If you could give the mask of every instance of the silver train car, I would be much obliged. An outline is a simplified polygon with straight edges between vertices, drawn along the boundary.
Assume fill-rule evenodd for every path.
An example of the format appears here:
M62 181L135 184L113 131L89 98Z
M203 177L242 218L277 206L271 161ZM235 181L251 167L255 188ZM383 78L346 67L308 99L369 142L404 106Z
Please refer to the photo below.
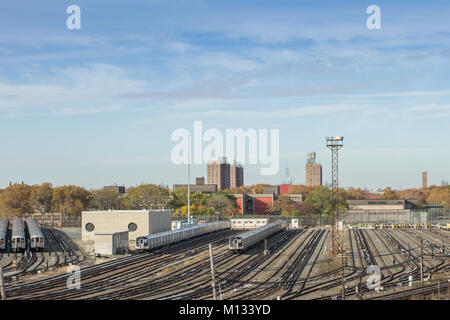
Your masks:
M0 222L0 250L4 250L7 249L8 238L8 234L9 220L7 219L2 219Z
M195 237L213 232L231 228L230 227L230 221L219 221L217 222L207 223L205 224L188 227L150 235L136 238L136 249L140 251L150 250L165 246L181 241Z
M286 228L286 223L283 219L283 221L278 221L270 223L258 228L238 235L230 238L229 243L229 250L232 250L234 252L242 252L268 237L273 234L285 228Z
M30 238L30 249L33 249L37 251L42 250L43 250L45 246L45 242L43 234L40 228L37 224L35 220L31 218L26 218L25 222L27 226Z
M12 249L15 251L25 250L26 246L24 226L22 219L14 219L13 221L12 228L12 232L11 241Z

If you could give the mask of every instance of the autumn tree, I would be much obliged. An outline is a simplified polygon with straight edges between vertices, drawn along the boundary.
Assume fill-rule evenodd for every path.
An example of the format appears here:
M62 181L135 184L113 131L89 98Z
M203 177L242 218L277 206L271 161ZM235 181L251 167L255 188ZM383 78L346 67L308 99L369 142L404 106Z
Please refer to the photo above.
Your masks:
M399 197L397 193L393 190L392 191L391 187L386 187L388 188L385 188L382 196L380 197L383 199L399 199Z
M431 205L439 205L443 206L446 210L450 210L450 186L443 186L441 187L437 187L433 188L427 198L427 202Z
M311 186L299 185L295 185L290 189L289 194L301 194L303 195L305 199L310 196L311 193L315 191L318 187L319 186Z
M280 214L286 216L292 215L291 214L291 213L294 202L288 195L281 195L277 198L279 199L274 200L272 204L270 205L269 206L269 212L272 214Z
M52 208L53 212L58 212L67 215L73 215L80 214L83 210L87 209L90 199L90 195L89 191L82 187L71 185L66 186L55 187L53 190L53 195Z
M363 199L363 197L362 195L365 191L359 188L351 188L346 190L342 189L342 191L344 195L346 200L356 200Z
M32 189L31 187L25 184L14 184L5 188L0 194L0 211L2 215L7 216L11 215L16 216L21 216L31 212L30 197Z
M100 189L96 190L92 190L91 193L92 198L90 203L90 207L102 210L115 209L122 209L124 206L122 199L122 195L116 190L108 189Z
M53 195L53 189L51 183L46 182L39 185L35 185L31 187L30 201L30 205L33 211L41 213L41 219L43 222L44 215L50 212L52 207Z

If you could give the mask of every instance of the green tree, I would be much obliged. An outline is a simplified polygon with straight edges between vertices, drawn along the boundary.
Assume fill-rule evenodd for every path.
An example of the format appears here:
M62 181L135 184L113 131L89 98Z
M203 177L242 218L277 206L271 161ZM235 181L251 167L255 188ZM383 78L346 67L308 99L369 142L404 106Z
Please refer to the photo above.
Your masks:
M172 195L172 199L169 204L172 208L176 209L188 205L187 188L183 188L176 190ZM206 201L209 195L203 194L200 192L190 192L190 202L191 206L200 207L198 206L205 205Z
M306 202L314 206L321 214L330 215L332 211L332 193L329 188L324 186L320 186L314 190L306 200ZM341 192L337 201L337 207L339 211L345 211L348 207L346 201L342 199L342 192Z
M134 188L129 188L127 193L123 200L124 203L127 209L159 209L164 208L168 206L169 198L169 191L166 189L156 185L150 184L144 184Z
M96 190L92 190L91 193L92 198L90 203L91 207L102 210L115 209L122 209L124 206L122 200L122 195L116 190L109 190L100 189Z
M221 215L231 215L234 209L237 208L236 200L224 194L217 194L209 196L206 200L206 206L213 208L215 212L220 214Z

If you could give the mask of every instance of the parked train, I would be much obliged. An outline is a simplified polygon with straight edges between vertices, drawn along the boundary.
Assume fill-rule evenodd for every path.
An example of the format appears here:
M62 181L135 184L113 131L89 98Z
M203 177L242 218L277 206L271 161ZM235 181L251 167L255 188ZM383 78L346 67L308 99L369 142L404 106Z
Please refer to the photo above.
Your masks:
M278 221L270 223L256 229L246 232L230 238L229 243L229 249L235 252L240 252L244 251L259 242L273 234L281 230L286 228L286 223L283 219L283 221Z
M36 251L43 250L45 246L45 243L43 234L41 230L34 219L30 218L25 219L25 220L28 230L30 238L30 249L35 249Z
M9 220L7 219L2 219L0 222L0 250L4 250L7 248L8 242L8 234Z
M192 226L188 227L150 235L136 238L136 248L140 251L146 250L150 250L165 246L181 241L209 233L226 229L230 228L230 221L219 221L217 222L207 223L205 224Z
M15 251L25 250L26 248L26 239L25 235L24 226L22 219L14 219L13 221L12 228L12 232L11 241L12 249Z

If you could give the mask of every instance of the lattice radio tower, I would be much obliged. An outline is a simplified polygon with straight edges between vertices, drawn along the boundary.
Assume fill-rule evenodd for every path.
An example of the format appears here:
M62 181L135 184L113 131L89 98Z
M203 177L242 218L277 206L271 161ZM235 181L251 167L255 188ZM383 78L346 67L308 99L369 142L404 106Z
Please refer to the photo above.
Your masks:
M338 150L343 147L343 137L339 137L326 137L326 142L327 146L331 151L331 162L332 166L331 170L332 176L332 219L331 223L332 227L332 254L335 255L341 253L341 245L340 236L338 230L338 208L337 204L338 196L338 189L339 185L338 180Z

